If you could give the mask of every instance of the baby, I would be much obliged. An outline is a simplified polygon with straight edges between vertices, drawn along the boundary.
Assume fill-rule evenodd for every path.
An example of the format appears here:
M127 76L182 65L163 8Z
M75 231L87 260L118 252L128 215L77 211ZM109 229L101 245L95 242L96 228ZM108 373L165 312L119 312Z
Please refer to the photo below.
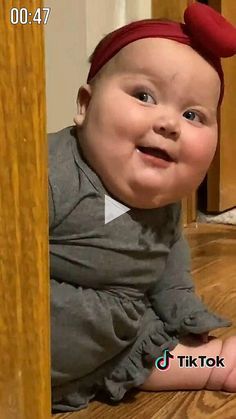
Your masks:
M223 97L224 81L219 57L236 54L236 30L222 17L207 6L195 2L185 11L185 24L167 21L149 20L134 22L115 31L104 38L93 52L87 83L80 87L78 95L78 112L74 120L76 125L49 135L49 177L51 304L52 402L54 411L69 411L82 409L101 391L112 400L119 401L129 389L136 387L145 390L188 390L205 389L236 392L236 335L223 341L207 334L211 330L232 325L230 321L211 313L196 294L190 273L190 251L181 229L181 199L195 190L202 181L214 156L217 144L217 114ZM202 356L224 359L224 368L180 368L178 355L195 357ZM104 220L105 202L107 197L119 205L124 205L130 209L108 223ZM158 369L155 361L165 353L172 356L167 370Z

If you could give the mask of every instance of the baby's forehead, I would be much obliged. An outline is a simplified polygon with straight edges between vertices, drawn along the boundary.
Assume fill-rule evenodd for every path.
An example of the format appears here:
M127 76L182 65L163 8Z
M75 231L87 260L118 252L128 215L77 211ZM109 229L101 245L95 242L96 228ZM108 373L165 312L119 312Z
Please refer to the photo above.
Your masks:
M175 56L177 57L179 49L187 64L191 58L191 54L195 52L186 45L182 45L176 42L160 38L144 38L130 43L117 52L116 55L111 58L107 64L107 66L112 72L127 71L131 72L144 71L150 71L158 73L165 66L167 70L171 70L171 63L173 63Z
M129 44L120 50L107 64L104 75L104 79L110 76L127 81L131 83L145 78L148 79L162 89L174 90L177 96L181 98L187 97L201 103L210 102L218 101L220 86L220 79L215 69L201 56L189 46L165 39L155 38L145 38Z
M160 77L172 80L177 76L181 74L187 77L199 76L199 72L203 72L203 77L199 78L203 80L211 77L211 76L219 82L219 78L216 71L209 62L196 51L189 46L172 40L161 38L144 38L131 43L122 48L109 62L109 67L112 73L125 72L134 74L139 72L153 77L160 78Z
M128 44L124 47L119 50L116 55L112 58L116 63L118 65L127 65L132 66L134 62L137 65L141 65L145 63L153 65L158 61L159 57L166 58L168 61L170 63L177 59L181 56L181 60L183 60L186 62L193 58L196 60L205 61L201 55L195 50L188 45L180 43L179 42L164 38L143 38Z

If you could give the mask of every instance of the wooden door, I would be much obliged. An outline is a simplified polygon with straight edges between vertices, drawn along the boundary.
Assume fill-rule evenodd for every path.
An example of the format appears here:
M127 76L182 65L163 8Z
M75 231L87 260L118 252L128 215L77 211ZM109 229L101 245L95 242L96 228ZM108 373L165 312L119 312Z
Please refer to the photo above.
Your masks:
M236 56L231 58L223 59L222 62L225 78L225 97L221 109L219 125L219 141L215 157L207 176L207 185L206 192L207 196L206 205L206 210L219 212L236 206L236 166L235 162L236 150L236 131L235 127L236 109ZM232 22L236 26L236 0L209 0L208 4L217 10L226 18Z
M49 314L48 225L47 194L47 145L46 140L43 24L10 24L10 11L12 7L25 7L33 14L38 7L43 7L43 0L28 0L20 1L2 0L0 10L0 89L1 95L0 108L0 183L1 187L0 192L0 415L1 419L50 419L50 368L49 345Z

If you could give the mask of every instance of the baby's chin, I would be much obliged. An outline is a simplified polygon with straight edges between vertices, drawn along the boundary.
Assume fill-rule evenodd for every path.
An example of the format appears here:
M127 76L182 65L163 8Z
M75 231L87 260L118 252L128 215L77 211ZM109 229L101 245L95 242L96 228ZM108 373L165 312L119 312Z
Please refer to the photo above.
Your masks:
M133 201L133 205L129 205L131 206L138 209L151 209L160 208L174 203L178 201L178 199L172 198L174 199L168 198L166 198L162 196L159 196L149 200L139 200Z
M101 171L97 168L97 173L105 188L108 193L113 199L118 201L129 207L144 209L152 209L162 207L176 202L180 200L185 196L183 191L180 187L176 188L176 174L171 171L168 174L167 179L164 175L161 170L156 173L151 170L142 172L140 171L138 175L134 175L136 168L125 170L125 167L117 173L117 170L111 170L110 166L107 170L104 170L104 165Z
M161 192L159 194L155 193L151 193L147 191L138 192L138 189L133 190L129 187L123 188L117 186L112 188L106 187L107 191L108 189L109 194L113 199L118 201L129 207L140 209L151 209L158 208L177 202L180 198L176 196L172 196Z
M167 206L168 205L173 204L179 200L177 199L167 199L163 197L158 197L154 199L150 199L149 201L145 200L136 200L130 201L130 204L126 203L126 205L134 208L141 209L155 209Z

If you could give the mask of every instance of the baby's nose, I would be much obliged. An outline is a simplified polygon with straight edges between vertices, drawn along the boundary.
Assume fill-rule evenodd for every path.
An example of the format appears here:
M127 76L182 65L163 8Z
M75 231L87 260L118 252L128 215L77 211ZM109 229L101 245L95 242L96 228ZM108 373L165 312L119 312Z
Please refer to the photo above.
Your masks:
M159 134L166 138L170 138L174 140L177 140L180 135L180 119L178 115L172 112L173 113L162 112L161 114L157 115L157 116L154 121L153 128L154 132Z

